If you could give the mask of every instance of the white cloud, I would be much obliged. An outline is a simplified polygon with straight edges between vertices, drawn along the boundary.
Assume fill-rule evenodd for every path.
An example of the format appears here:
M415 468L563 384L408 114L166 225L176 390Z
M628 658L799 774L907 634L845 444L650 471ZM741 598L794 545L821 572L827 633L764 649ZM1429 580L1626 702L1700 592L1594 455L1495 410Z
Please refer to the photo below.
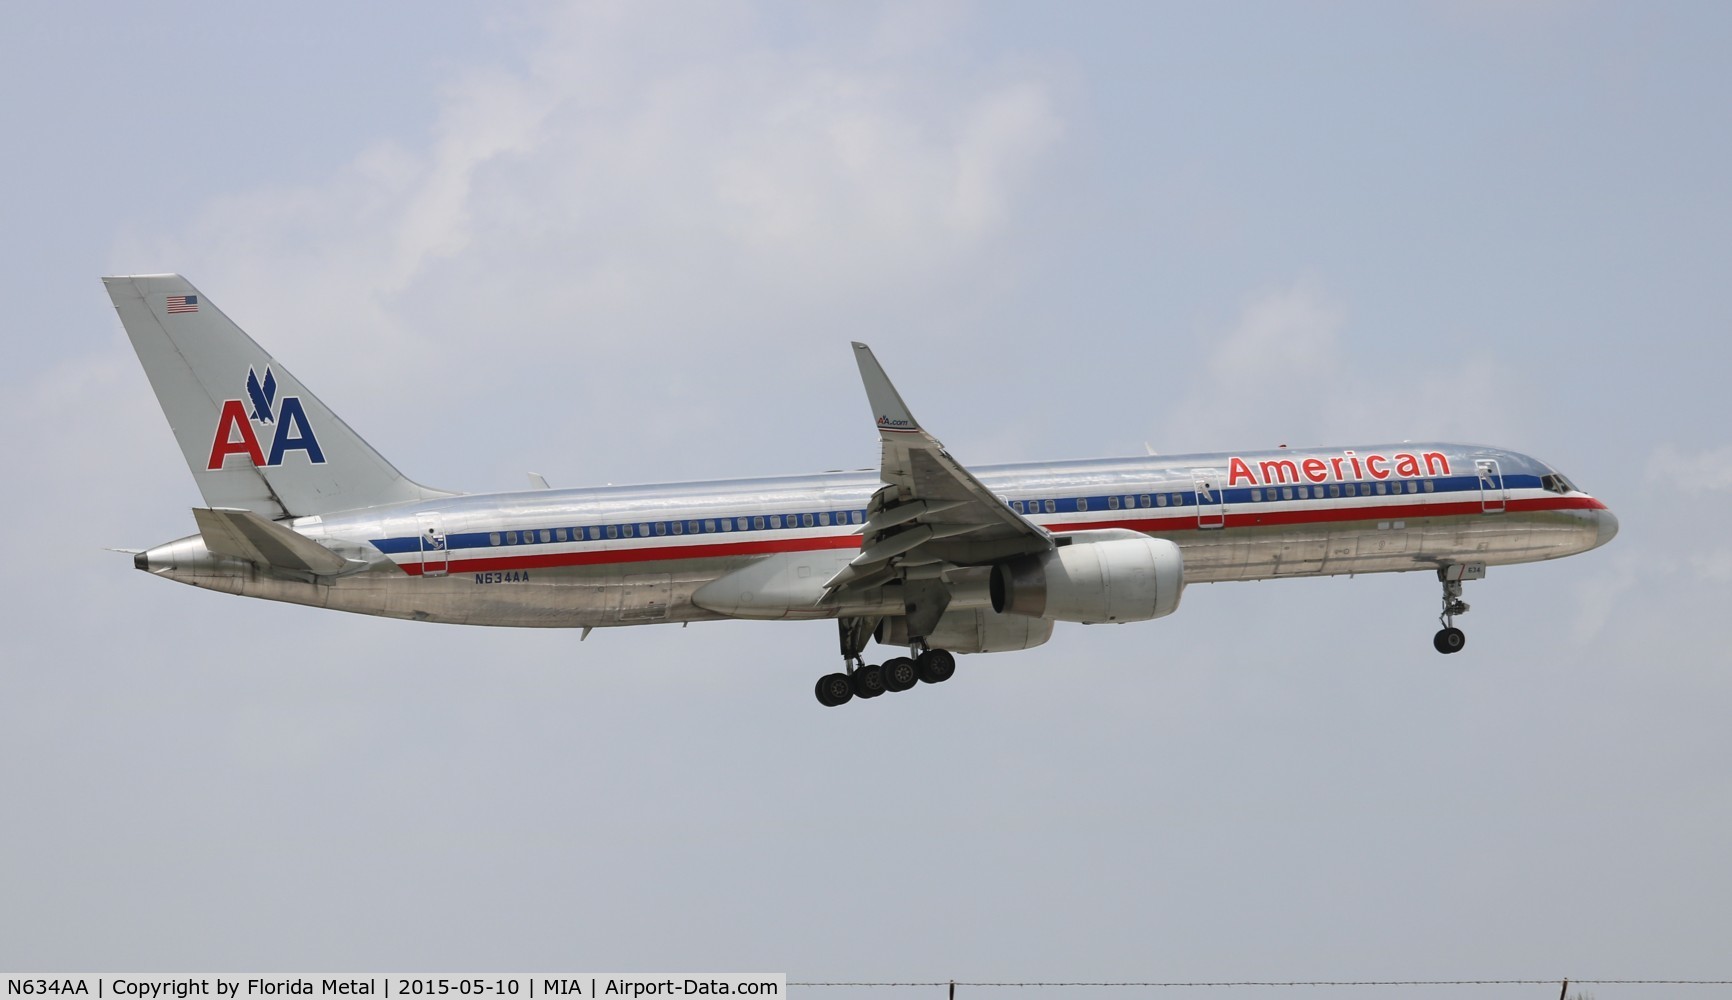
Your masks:
M573 324L695 337L730 302L749 302L758 330L773 330L777 313L798 315L839 299L889 296L951 276L988 250L1021 187L1063 130L1048 88L1031 73L998 72L928 47L914 7L885 12L883 30L862 36L817 30L795 41L777 40L767 24L729 9L683 9L681 18L640 18L612 5L568 5L549 15L523 67L468 74L447 91L436 126L423 147L384 145L361 151L341 173L309 188L257 191L216 199L169 246L131 246L132 258L175 261L221 302L245 296L288 324L324 328L330 341L367 351L353 335L393 352L438 333L436 320L494 317L506 295L521 329L494 331L495 346L538 342ZM940 11L922 27L927 33L957 31L954 16ZM343 310L304 300L311 288Z
M870 310L995 278L1009 249L1000 235L1065 128L1038 63L1000 64L993 55L942 42L967 29L954 10L900 6L863 16L881 22L860 31L853 13L813 14L791 28L731 7L682 7L680 17L645 17L628 5L566 4L544 16L520 65L465 74L449 87L425 142L379 142L326 180L300 187L255 190L214 198L173 238L127 241L120 258L185 273L365 434L381 425L364 407L404 413L429 395L485 402L461 421L475 438L523 440L522 420L555 437L631 413L631 437L648 453L677 440L690 452L694 427L714 426L718 400L691 387L781 383L798 388L817 337L829 348L866 333L847 325ZM693 474L661 463L642 470L616 465L584 482ZM516 411L512 431L489 425L508 386L512 399L537 398L536 412ZM388 437L374 443L408 470L450 459L401 453ZM460 469L451 485L482 489L500 480ZM569 486L581 475L552 461L538 465ZM644 361L679 356L682 364L645 369ZM849 379L846 355L836 355L835 378ZM646 382L661 394L645 406Z
M1376 333L1352 328L1349 309L1315 281L1303 280L1252 296L1234 323L1223 332L1204 331L1212 345L1202 377L1194 382L1170 422L1170 440L1236 447L1400 440L1446 439L1508 443L1520 439L1519 398L1507 369L1483 354L1439 350L1434 360L1390 370L1381 367Z
M1669 487L1691 494L1726 492L1732 491L1732 444L1691 453L1670 443L1655 448L1647 467L1647 479L1654 484L1664 483ZM1680 471L1687 471L1688 475L1681 475Z
M1574 604L1577 610L1572 635L1578 645L1588 645L1599 639L1621 614L1628 612L1632 596L1643 582L1644 563L1639 552L1626 548L1608 561L1602 560L1598 569L1576 582Z
M1221 338L1209 362L1209 371L1219 387L1233 386L1236 395L1250 396L1286 391L1331 377L1340 360L1339 332L1345 319L1345 310L1312 284L1302 283L1256 297L1245 307L1236 326Z

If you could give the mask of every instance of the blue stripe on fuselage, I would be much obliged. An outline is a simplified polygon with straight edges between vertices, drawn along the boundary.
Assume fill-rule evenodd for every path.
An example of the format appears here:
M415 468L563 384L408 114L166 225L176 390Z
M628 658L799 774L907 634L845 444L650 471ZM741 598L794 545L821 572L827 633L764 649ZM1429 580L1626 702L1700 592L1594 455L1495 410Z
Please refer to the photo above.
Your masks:
M453 533L446 537L446 550L493 548L510 549L533 545L658 540L752 534L765 531L799 531L830 532L837 527L858 529L861 525L842 523L850 511L813 511L776 515L785 521L823 513L835 519L831 524L768 526L767 514L744 515L749 527L720 531L719 522L724 519L736 525L743 515L678 518L682 527L697 523L701 530L672 532L673 520L636 520L565 526L566 540L557 538L558 528L501 528L493 531ZM1478 475L1431 478L1396 478L1319 483L1307 482L1216 489L1221 500L1210 501L1209 506L1247 504L1310 504L1321 499L1330 501L1435 496L1452 493L1480 493L1481 481ZM1048 514L1092 514L1171 511L1196 506L1196 490L1138 488L1082 497L1020 498L1016 501L1032 516ZM1368 488L1377 483L1402 484L1435 483L1433 491L1405 492L1405 487L1382 494L1299 497L1298 488L1321 491L1351 484ZM422 539L416 535L370 540L384 554L410 554L422 551ZM1178 498L1164 506L1109 507L1109 499L1146 497ZM1502 477L1505 490L1542 488L1541 476L1510 474ZM495 542L492 537L510 532L520 534L548 532L548 541ZM591 531L603 536L609 527L616 529L613 537L589 537ZM1293 498L1271 495L1283 489L1295 491ZM717 530L702 530L706 522L719 523ZM1039 507L1049 499L1054 503L1052 511ZM643 525L651 526L651 535L635 530ZM766 527L755 527L756 518L766 518ZM628 524L634 529L632 537L621 534ZM1252 499L1252 490L1258 490L1262 499Z

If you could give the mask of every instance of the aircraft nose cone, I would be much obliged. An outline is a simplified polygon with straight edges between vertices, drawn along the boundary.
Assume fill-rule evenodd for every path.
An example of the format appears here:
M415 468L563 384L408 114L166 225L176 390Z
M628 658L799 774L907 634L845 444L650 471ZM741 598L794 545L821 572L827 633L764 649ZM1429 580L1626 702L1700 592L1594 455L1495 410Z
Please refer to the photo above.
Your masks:
M1609 509L1603 509L1597 512L1598 532L1596 547L1604 545L1617 535L1619 528L1619 521Z

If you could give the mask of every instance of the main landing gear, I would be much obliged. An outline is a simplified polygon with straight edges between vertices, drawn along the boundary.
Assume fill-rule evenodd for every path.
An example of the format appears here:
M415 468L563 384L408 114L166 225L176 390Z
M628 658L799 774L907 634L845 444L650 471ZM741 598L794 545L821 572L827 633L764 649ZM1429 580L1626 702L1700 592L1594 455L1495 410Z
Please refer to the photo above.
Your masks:
M921 683L934 684L947 680L955 673L955 657L946 650L928 648L922 640L915 640L911 649L913 656L897 656L877 665L866 664L863 656L864 646L873 636L880 620L875 618L845 617L838 620L840 649L845 665L844 671L823 675L814 687L817 700L826 707L840 706L855 698L872 699L884 693L906 691Z
M923 649L913 657L894 657L879 665L867 665L858 653L846 656L846 671L826 674L818 680L815 689L817 700L826 707L835 707L846 703L856 697L863 699L875 698L886 692L899 692L911 689L919 683L936 684L948 679L955 673L955 657L947 651L938 649Z
M1463 580L1484 578L1485 572L1484 563L1472 564L1443 566L1438 571L1438 577L1442 587L1442 610L1439 616L1439 623L1443 626L1434 636L1433 646L1439 653L1448 654L1459 652L1465 645L1465 633L1454 625L1454 617L1468 613L1470 606L1462 600Z

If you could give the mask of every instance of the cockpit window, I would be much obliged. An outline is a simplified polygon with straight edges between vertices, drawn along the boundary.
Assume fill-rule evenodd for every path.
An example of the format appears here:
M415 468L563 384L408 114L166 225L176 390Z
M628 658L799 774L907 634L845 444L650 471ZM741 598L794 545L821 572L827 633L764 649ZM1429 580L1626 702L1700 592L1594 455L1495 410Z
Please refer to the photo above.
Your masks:
M1560 494L1579 491L1563 474L1552 473L1541 477L1541 486L1548 491Z

